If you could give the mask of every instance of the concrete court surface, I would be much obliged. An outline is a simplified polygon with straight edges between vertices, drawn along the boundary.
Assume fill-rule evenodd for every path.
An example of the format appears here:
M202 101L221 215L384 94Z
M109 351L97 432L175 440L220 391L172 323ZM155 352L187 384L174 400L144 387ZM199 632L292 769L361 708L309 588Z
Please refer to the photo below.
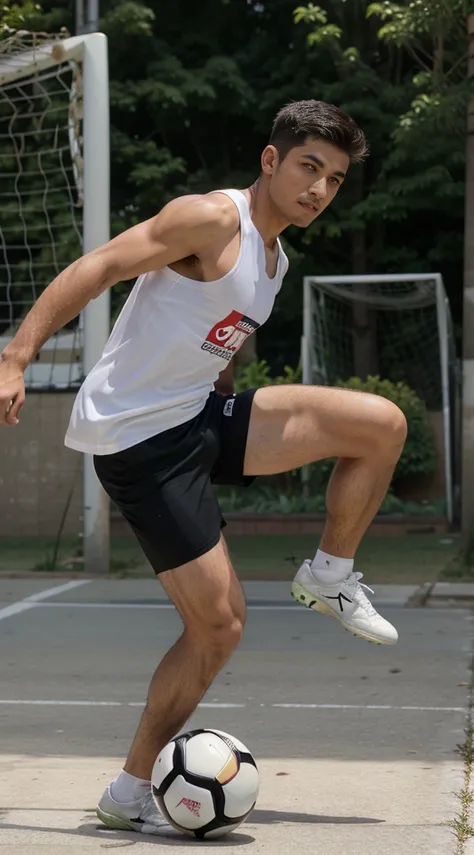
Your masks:
M245 583L250 615L241 646L214 684L189 725L217 727L240 737L255 754L261 774L261 794L255 811L240 829L221 842L199 843L174 834L164 838L102 829L92 810L106 785L120 770L141 711L149 679L156 663L180 632L180 621L155 580L92 581L0 580L0 853L11 855L89 853L133 847L133 852L212 850L289 855L303 850L326 855L456 855L456 841L447 823L456 817L460 806L454 794L463 784L463 763L455 747L464 739L472 638L472 618L469 610L403 608L414 587L378 586L374 602L399 629L401 639L395 648L376 647L354 638L335 621L292 604L286 583Z

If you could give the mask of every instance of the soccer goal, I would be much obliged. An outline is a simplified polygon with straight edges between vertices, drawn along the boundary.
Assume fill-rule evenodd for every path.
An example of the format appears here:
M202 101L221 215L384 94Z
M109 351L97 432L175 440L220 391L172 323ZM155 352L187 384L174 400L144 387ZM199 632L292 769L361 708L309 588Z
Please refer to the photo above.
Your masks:
M109 237L109 102L107 39L101 32L73 37L17 31L0 40L0 351L8 344L28 310L51 280L73 260L107 241ZM76 389L99 357L109 334L110 320L110 294L106 293L91 303L77 320L54 336L43 348L26 372L27 390L55 392ZM107 500L97 481L90 457L84 457L84 517L83 528L85 569L90 573L108 567L109 532Z
M358 276L309 276L304 278L304 318L302 344L303 382L327 386L357 376L377 375L384 379L406 382L423 399L429 411L441 414L444 446L445 514L451 523L456 513L459 494L457 479L459 448L458 405L458 374L453 330L450 309L441 274L394 274Z

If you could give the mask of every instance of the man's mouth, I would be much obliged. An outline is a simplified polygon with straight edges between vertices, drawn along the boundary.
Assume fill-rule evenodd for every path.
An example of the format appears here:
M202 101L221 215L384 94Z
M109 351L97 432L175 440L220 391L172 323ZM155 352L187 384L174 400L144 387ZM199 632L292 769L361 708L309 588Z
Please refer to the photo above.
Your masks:
M299 201L299 204L304 208L309 211L313 213L317 213L318 209L316 205L308 202L303 202Z

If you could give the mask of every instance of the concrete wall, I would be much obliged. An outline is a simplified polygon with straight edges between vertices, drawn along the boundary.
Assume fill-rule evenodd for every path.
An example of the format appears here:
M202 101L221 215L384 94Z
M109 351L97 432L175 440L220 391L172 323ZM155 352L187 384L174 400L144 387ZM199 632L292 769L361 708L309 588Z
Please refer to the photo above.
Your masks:
M75 393L35 393L29 392L20 416L20 424L14 428L1 428L0 439L0 536L29 536L54 537L57 533L70 490L75 486L64 530L66 534L76 535L82 531L82 503L83 499L82 476L82 455L64 447L64 437L75 396Z

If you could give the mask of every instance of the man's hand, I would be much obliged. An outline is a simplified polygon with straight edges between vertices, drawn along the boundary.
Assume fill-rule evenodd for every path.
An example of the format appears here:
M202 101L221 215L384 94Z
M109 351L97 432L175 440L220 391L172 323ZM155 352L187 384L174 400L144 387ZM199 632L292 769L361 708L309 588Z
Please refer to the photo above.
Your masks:
M19 422L18 416L25 399L24 373L22 367L16 363L7 360L3 360L0 354L0 426L16 426Z

